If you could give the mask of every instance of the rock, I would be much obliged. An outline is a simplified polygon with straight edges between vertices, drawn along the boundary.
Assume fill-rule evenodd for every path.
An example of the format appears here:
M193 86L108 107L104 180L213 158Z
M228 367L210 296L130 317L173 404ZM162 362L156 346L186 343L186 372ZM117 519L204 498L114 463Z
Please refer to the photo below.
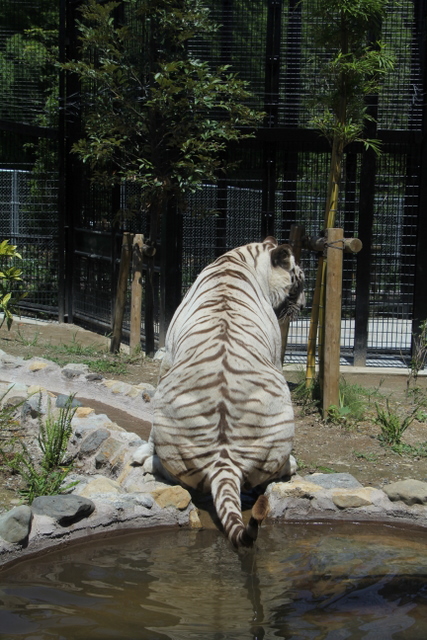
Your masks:
M69 396L65 394L59 394L56 399L56 407L60 408L64 408L70 400L71 396ZM71 407L74 408L78 407L82 407L82 403L74 397L71 402Z
M86 380L90 381L94 381L94 382L98 381L102 381L104 379L102 375L98 373L90 373L85 376Z
M72 379L80 376L89 373L89 367L87 364L73 363L69 363L64 366L61 372L63 376L69 379Z
M33 514L31 508L25 505L22 505L14 508L0 517L0 537L7 542L14 543L23 544L29 536Z
M326 489L343 488L361 488L362 486L356 478L348 473L334 473L330 474L316 473L303 478L309 482L318 485Z
M0 360L2 367L9 369L19 368L20 367L27 363L22 357L17 357L7 354L2 350L0 350Z
M408 480L398 481L384 486L384 491L391 501L403 501L406 505L423 504L427 504L427 483L413 479L406 479Z
M90 500L81 496L72 494L68 495L43 496L35 498L31 506L33 513L39 515L45 515L54 519L62 526L68 526L89 516L94 511L95 507L94 503Z
M291 495L294 497L311 499L315 495L322 490L321 486L307 480L298 476L294 476L290 482L279 482L269 485L270 492L274 493L279 497L286 497Z
M191 500L191 496L188 491L179 485L175 485L161 490L155 490L152 494L159 507L164 508L172 506L180 510L186 509Z
M200 522L199 512L197 508L196 508L191 511L190 510L189 519L189 524L191 528L195 529L199 529L203 528L201 521Z
M118 462L123 462L123 453L120 457L120 453L123 448L123 443L115 439L116 438L108 437L102 444L95 458L95 464L97 469L107 464L113 466Z
M42 370L48 367L50 363L39 361L34 361L29 363L28 367L27 367L29 371L36 372L40 370Z
M83 440L80 446L80 451L79 453L80 457L86 456L90 456L98 450L101 445L106 439L110 437L110 431L104 428L100 428L90 432Z
M40 393L31 396L24 402L21 409L21 413L22 417L27 417L36 418L40 416L45 414L45 410L43 407L42 397Z
M163 360L165 353L165 349L166 348L162 347L154 354L153 361L159 361Z
M114 380L107 380L102 383L113 393L116 394L120 394L129 395L135 387L125 382Z
M336 489L332 490L332 501L339 509L353 508L357 508L372 505L372 493L376 490L368 488L362 488L360 489Z
M3 402L3 407L6 408L18 408L23 405L26 401L28 396L24 396L14 395L12 396L8 396Z
M89 407L83 407L83 406L77 408L75 414L76 417L81 418L85 418L89 415L95 412L94 411L93 409Z
M155 388L152 384L143 382L136 385L135 385L137 389L144 391L146 391L151 395L150 391L151 392L154 394L155 390Z
M125 493L119 483L115 481L104 476L100 476L92 480L82 489L78 491L78 495L85 497L90 497L96 494L106 494L111 493L116 494Z

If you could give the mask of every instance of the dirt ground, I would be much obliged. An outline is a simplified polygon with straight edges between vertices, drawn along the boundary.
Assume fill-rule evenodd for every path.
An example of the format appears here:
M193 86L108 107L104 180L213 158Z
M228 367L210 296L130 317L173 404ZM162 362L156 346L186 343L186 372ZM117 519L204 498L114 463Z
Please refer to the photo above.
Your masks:
M414 397L406 393L407 371L402 369L402 375L391 375L374 372L352 373L351 367L342 375L348 384L361 386L364 390L364 417L357 420L347 420L336 423L322 421L318 410L294 399L296 419L296 434L294 442L294 454L300 466L300 474L305 475L314 472L350 472L364 485L379 487L399 479L412 478L427 481L427 447L421 451L419 445L427 443L427 408L418 412L418 418L411 423L403 437L403 443L417 447L410 453L397 454L378 440L381 428L373 421L377 415L376 405L384 407L388 398L390 408L403 418L409 414L414 406ZM86 362L93 369L102 373L104 377L126 381L131 383L148 382L156 385L159 364L141 355L130 358L125 349L117 357L108 353L109 339L72 325L45 322L37 324L16 320L9 333L4 326L0 331L0 349L11 355L18 355L25 358L42 357L56 361L63 366L70 362ZM124 412L108 412L111 418L125 428L134 423L134 418L128 422ZM286 374L292 390L301 376L301 372L291 371ZM427 398L427 377L418 377L418 384L423 395Z

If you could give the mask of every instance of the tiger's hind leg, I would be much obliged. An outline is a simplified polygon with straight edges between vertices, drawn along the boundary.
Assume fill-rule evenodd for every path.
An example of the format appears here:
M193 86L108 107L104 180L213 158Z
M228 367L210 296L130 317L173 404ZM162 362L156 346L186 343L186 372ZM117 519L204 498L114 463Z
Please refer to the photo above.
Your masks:
M293 455L289 455L289 457L287 461L280 471L277 477L281 478L282 477L289 477L296 474L298 467L297 461Z
M155 446L150 432L150 435L147 443L145 443L137 448L132 457L132 464L136 466L142 466L148 458L155 456Z
M167 481L175 483L176 482L172 475L164 468L159 458L155 452L155 446L150 434L148 442L140 446L134 453L132 457L132 462L133 466L142 466L144 474L151 474L155 476L160 476Z

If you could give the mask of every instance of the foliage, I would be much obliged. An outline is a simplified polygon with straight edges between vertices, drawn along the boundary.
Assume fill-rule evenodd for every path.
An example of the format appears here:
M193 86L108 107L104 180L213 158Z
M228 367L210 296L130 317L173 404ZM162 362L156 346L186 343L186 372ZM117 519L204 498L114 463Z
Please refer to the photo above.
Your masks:
M409 391L410 380L413 380L415 384L417 383L418 375L421 370L423 370L427 362L427 320L424 320L420 325L418 333L413 335L412 346L412 353L410 363L410 369L407 381L407 391Z
M76 410L72 405L74 397L72 394L68 399L64 407L60 409L58 418L56 419L51 415L50 406L45 422L39 416L39 431L38 442L43 455L41 466L47 471L53 470L63 465L67 462L66 457L67 446L72 432L71 422Z
M316 98L312 105L318 113L312 118L312 125L319 129L330 142L337 140L342 148L351 142L358 140L378 152L379 144L377 140L363 138L365 122L373 117L366 112L365 96L377 93L382 80L394 68L394 57L380 40L373 39L373 33L378 34L381 21L389 4L387 0L355 0L351 2L344 0L320 0L314 4L313 17L317 19L313 32L315 42L328 54L329 60L322 65L316 86Z
M356 422L364 419L366 408L366 400L369 394L368 390L357 384L350 384L345 379L341 379L339 386L339 406L332 405L330 408L329 406L328 417L332 422L342 423L340 422Z
M21 259L21 255L16 251L17 247L10 244L8 240L3 240L0 244L0 311L4 314L3 318L0 322L0 328L5 321L9 330L13 322L13 314L18 314L18 302L23 298L25 294L18 295L13 289L13 285L17 282L22 281L21 276L22 272L19 268L12 266L7 267L6 262L10 259Z
M39 434L37 439L42 453L40 464L35 463L24 441L18 438L10 439L6 445L0 448L0 457L1 465L20 475L27 486L19 491L23 495L30 504L36 497L44 495L56 495L64 492L76 484L72 482L64 487L64 482L72 467L66 456L67 445L72 432L71 423L75 410L72 406L73 396L70 396L65 406L59 410L58 418L54 419L49 409L45 423L39 417ZM2 408L0 415L6 410Z
M377 416L374 421L381 427L381 433L378 438L385 444L393 446L401 444L402 436L410 425L416 418L420 408L426 406L426 398L423 396L418 399L410 412L404 416L400 415L396 410L390 407L390 403L388 397L386 400L386 407L384 408L375 403L375 407L377 412Z
M299 404L305 414L308 414L319 409L320 403L320 390L318 378L314 378L308 387L306 383L304 371L298 371L298 379L292 389L293 400Z
M209 21L208 11L201 0L149 0L100 3L96 0L90 0L81 8L82 18L79 24L81 47L81 60L65 63L64 68L78 75L85 97L84 126L85 136L75 144L73 150L94 172L94 180L115 184L125 181L139 186L142 209L150 212L155 232L158 219L166 204L172 200L182 205L188 195L201 187L203 181L216 179L219 171L225 169L224 153L229 143L253 134L248 128L257 124L261 117L244 104L249 95L246 86L226 65L212 70L208 64L194 57L188 47L189 40L194 37L205 38L218 28ZM123 10L126 16L125 25L116 20L118 10Z
M388 0L318 0L312 4L313 40L323 51L327 60L320 68L312 107L316 111L311 123L331 142L332 149L327 191L324 222L325 229L334 227L338 207L344 148L351 142L360 141L369 149L379 153L379 142L363 135L366 123L374 120L373 114L368 112L366 97L378 91L381 81L394 67L394 59L382 42L377 39L381 20L385 13ZM314 376L317 329L319 324L319 377L321 388L323 388L324 365L324 353L326 260L320 255L318 265L318 274L313 301L308 343L306 381L308 386Z

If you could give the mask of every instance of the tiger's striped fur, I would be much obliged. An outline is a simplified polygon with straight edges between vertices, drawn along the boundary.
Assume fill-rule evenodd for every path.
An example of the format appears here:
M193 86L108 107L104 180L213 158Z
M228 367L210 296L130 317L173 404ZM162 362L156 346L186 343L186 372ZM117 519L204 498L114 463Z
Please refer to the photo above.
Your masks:
M173 318L166 339L166 351L162 365L159 384L154 397L154 419L149 444L139 462L155 451L165 470L183 486L212 493L215 507L226 534L235 546L250 546L256 538L259 523L265 516L268 509L268 500L262 495L254 508L249 524L245 527L241 516L240 493L243 486L249 488L290 473L289 462L294 431L293 414L288 386L282 374L280 329L274 310L290 299L294 309L303 302L303 272L295 263L290 246L278 245L274 238L269 237L262 243L254 243L229 251L203 270L188 292Z

